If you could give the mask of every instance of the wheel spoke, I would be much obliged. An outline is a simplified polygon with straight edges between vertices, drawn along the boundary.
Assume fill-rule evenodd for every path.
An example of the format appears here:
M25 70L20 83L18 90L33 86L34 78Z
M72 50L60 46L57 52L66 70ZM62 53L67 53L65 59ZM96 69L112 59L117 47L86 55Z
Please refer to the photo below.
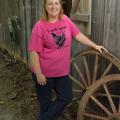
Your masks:
M96 56L94 65L94 69L92 82L95 82L96 80L97 75L98 63L99 58L97 54Z
M98 96L102 96L107 97L107 94L101 93L97 93L94 95ZM112 98L120 98L120 95L116 95L110 94Z
M108 120L104 117L103 117L96 115L88 113L83 113L83 115L87 117L92 118L99 120Z
M112 99L108 89L106 85L107 84L103 84L104 89L107 95L110 105L112 109L113 113L116 113L117 111Z
M101 77L105 76L110 70L111 69L113 64L111 62L106 69Z
M82 93L82 90L73 89L73 92L80 93Z
M92 96L89 97L103 110L109 115L111 115L111 112L101 103L94 97Z
M87 61L85 56L83 56L83 61L85 65L86 75L87 75L88 85L92 84L91 83L91 79L89 70Z
M81 78L81 79L85 86L86 88L88 86L86 82L85 78L81 72L81 71L75 62L73 64L76 70Z
M78 80L73 77L74 76L69 75L70 79L71 79L78 85L82 88L85 89L85 88Z

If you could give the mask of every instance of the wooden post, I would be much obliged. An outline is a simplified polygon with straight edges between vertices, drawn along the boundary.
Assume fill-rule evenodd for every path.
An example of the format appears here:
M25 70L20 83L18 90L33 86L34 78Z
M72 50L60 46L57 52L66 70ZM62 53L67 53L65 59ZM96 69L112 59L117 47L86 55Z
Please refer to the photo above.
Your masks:
M36 19L40 19L38 18L40 17L42 13L42 9L43 5L42 7L43 1L44 0L36 0Z

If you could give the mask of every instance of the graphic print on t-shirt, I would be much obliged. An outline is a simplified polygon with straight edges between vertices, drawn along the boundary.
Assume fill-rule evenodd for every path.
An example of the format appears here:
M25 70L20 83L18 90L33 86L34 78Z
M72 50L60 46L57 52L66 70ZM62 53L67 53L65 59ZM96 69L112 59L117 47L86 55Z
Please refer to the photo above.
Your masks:
M56 35L55 33L51 33L52 37L53 37L54 41L56 44L56 45L60 47L64 45L66 39L65 38L65 34L63 33L60 35Z

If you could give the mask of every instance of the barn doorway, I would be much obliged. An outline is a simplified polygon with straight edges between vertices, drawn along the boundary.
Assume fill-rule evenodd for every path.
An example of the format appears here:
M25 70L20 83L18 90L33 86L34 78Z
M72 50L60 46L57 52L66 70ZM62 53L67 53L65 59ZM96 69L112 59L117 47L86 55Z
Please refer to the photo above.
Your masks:
M63 4L64 14L65 14L70 17L70 14L72 6L72 0L63 0Z

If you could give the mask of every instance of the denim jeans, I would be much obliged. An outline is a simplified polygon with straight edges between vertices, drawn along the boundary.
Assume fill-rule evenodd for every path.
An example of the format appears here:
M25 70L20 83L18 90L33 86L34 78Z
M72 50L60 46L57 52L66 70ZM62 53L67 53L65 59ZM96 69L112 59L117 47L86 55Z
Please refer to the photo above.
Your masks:
M58 116L60 116L63 111L68 104L72 99L73 98L72 89L72 83L68 76L68 75L60 77L56 77L46 78L47 80L47 84L43 86L38 84L37 81L36 76L33 72L32 74L32 77L35 83L36 91L39 103L40 103L40 114L38 118L38 120L57 120ZM56 98L53 102L52 99L52 91L54 90L56 94Z

